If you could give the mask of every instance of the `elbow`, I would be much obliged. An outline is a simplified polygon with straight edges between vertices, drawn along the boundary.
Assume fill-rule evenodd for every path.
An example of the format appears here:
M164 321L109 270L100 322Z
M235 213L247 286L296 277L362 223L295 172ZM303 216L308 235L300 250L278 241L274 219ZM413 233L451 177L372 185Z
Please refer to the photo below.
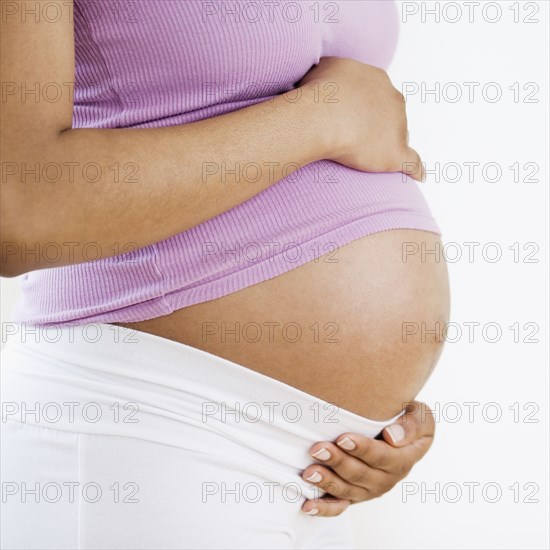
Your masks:
M63 254L63 247L56 238L46 234L44 229L32 229L38 225L33 222L31 216L24 218L20 217L20 221L9 223L4 219L0 222L0 247L1 252L0 265L0 277L12 278L17 277L38 270L66 265L66 258Z
M15 173L3 171L0 186L0 276L8 278L16 277L37 270L55 265L58 259L55 253L53 258L49 257L48 245L56 242L58 223L60 212L52 195L57 186L47 186L40 180L36 185L28 184L15 169ZM28 166L45 165L44 158L57 159L57 150L44 148L39 154L33 149L28 150L22 147L1 151L3 157L23 157Z
M0 230L0 276L8 278L16 277L40 268L40 256L38 252L41 248L39 243L41 235L40 226L36 218L34 209L28 206L31 202L28 197L12 192L19 187L4 182L1 189Z
M0 276L8 278L17 277L35 269L28 260L32 257L24 252L30 251L32 246L27 238L23 236L22 225L25 219L21 218L19 222L11 221L4 211L0 221L0 251L1 255L0 262Z
M4 238L4 231L2 231L1 245L0 277L12 278L22 275L30 270L22 260L21 251L21 245L17 243L17 241L11 238Z
M27 272L21 266L11 262L6 262L2 261L0 264L0 277L9 278L13 278L22 275Z
M1 248L0 277L11 278L17 277L36 270L59 266L60 264L56 258L48 258L46 254L50 254L52 246L55 250L53 252L58 255L59 247L53 242L38 241L30 239L14 239L10 238L6 239L2 238L0 244Z
M25 240L6 239L2 237L0 244L1 248L0 277L9 278L17 277L43 267L36 258L38 248L36 243L31 243Z

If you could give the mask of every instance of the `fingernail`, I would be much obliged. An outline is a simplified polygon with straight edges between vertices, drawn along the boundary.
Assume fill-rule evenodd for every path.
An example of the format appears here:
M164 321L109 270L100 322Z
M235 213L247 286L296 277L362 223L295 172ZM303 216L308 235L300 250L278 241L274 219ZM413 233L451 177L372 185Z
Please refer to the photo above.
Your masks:
M351 450L355 449L356 445L355 444L350 438L346 437L336 443L338 446L345 450L351 451Z
M394 424L386 428L391 438L394 443L398 443L399 441L403 440L405 436L405 432L403 428L400 424Z
M319 472L315 471L314 473L309 476L310 477L305 478L306 480L311 482L316 483L322 480L323 478L321 474Z
M319 460L325 461L329 459L330 459L331 455L329 451L325 448L321 448L320 450L315 453L312 453L311 456Z
M320 512L319 511L317 508L313 508L307 512L304 512L308 515L316 515Z

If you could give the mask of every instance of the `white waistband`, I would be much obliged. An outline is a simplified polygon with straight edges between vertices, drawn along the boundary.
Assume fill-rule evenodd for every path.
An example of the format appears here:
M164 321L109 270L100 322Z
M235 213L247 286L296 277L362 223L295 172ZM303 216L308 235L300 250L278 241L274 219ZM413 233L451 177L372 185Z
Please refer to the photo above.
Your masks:
M310 445L317 441L332 440L347 430L373 437L398 417L383 422L366 419L283 383L234 363L195 348L152 335L106 324L94 324L59 328L22 327L8 337L2 363L2 421L11 420L72 432L132 437L209 454L216 453L221 441L235 458L246 460L258 453L275 464L301 469L312 462L308 452Z

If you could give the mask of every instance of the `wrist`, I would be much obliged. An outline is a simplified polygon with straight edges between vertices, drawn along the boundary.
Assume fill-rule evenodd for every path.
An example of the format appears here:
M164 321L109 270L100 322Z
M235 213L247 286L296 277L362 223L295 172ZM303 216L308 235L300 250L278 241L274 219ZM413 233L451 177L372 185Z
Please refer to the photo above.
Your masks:
M340 143L339 132L336 131L334 105L321 101L312 90L310 83L288 93L289 97L289 101L293 101L299 111L297 115L303 122L303 130L302 134L306 139L309 146L308 154L311 158L310 162L321 160L334 158L336 152L340 147Z

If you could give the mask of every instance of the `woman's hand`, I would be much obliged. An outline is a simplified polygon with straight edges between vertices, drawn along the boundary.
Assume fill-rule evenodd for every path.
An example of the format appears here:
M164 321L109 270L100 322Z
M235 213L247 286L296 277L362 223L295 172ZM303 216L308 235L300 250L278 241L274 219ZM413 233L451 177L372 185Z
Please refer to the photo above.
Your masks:
M314 459L322 463L308 466L301 475L304 480L320 488L328 494L318 499L307 500L301 509L308 514L328 517L340 515L349 505L379 497L391 489L401 480L406 477L414 465L426 454L432 443L435 429L435 424L432 411L423 403L411 402L407 407L404 415L382 432L384 440L377 440L357 434L345 433L338 437L335 443L321 442L312 446L310 453Z
M379 68L350 59L326 57L308 72L299 84L302 94L315 94L318 115L327 117L325 126L329 136L333 136L332 146L328 149L332 152L329 159L355 169L370 172L403 172L418 180L422 180L423 174L421 159L416 151L409 147L405 102L402 94L394 88L386 72Z

